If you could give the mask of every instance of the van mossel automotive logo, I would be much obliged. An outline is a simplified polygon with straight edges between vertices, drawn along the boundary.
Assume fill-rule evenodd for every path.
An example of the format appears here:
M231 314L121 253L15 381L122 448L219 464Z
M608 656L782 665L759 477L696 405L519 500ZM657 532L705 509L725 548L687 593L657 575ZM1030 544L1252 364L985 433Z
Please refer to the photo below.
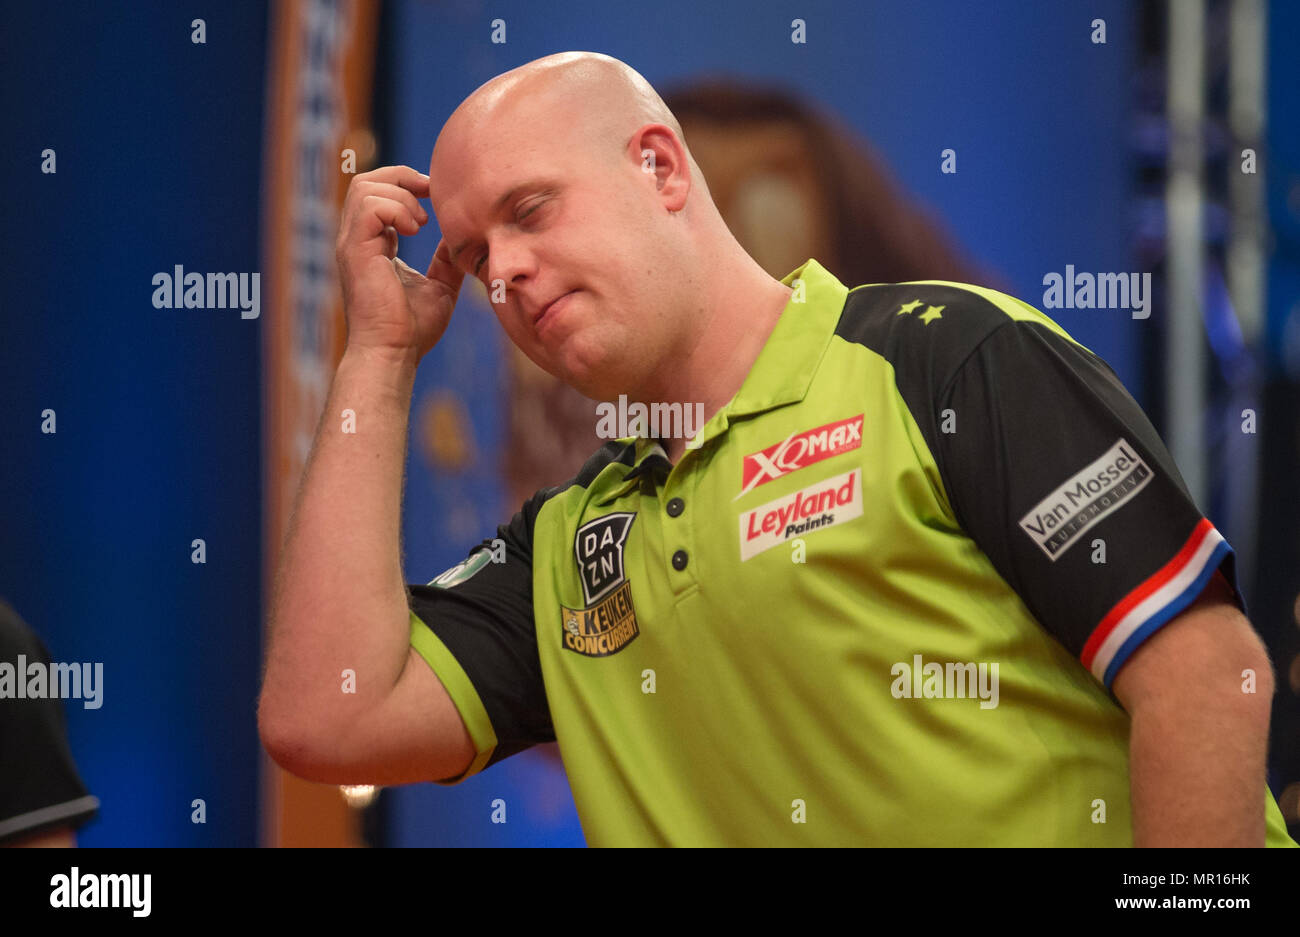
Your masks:
M740 515L740 554L742 562L802 534L846 522L862 515L861 469L854 469L755 508Z
M578 529L574 545L586 606L576 610L561 605L563 647L592 658L608 656L624 648L639 632L630 590L624 569L624 545L636 515L626 511L601 516Z
M742 488L735 500L751 491L758 486L823 460L861 447L864 413L850 418L834 422L790 436L781 442L745 457L742 469Z
M1104 454L1068 479L1021 518L1019 523L1023 531L1038 545L1053 562L1076 542L1080 535L1139 492L1153 477L1152 471L1130 445L1122 438Z

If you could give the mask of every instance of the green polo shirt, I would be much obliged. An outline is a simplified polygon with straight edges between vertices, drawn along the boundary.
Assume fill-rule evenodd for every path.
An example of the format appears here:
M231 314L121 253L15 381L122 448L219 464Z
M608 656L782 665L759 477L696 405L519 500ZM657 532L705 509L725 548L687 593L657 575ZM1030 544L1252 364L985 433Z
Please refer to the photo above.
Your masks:
M608 442L567 484L540 491L463 562L427 585L410 585L411 641L444 683L476 745L477 759L455 783L533 744L557 739L586 837L590 845L1131 846L1127 714L1109 691L1115 675L1142 642L1191 603L1218 568L1236 588L1232 549L1194 505L1161 439L1108 366L1039 311L992 289L940 281L845 287L813 259L781 281L796 290L736 396L705 423L676 465L652 437ZM1263 790L1269 845L1293 845L1272 795Z

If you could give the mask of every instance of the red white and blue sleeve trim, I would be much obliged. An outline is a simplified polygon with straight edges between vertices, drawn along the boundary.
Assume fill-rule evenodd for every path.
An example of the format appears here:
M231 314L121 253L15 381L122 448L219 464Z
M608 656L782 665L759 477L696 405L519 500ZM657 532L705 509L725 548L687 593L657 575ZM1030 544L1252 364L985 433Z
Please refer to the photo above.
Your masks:
M1149 636L1192 603L1197 598L1225 557L1232 553L1231 547L1209 520L1202 518L1180 551L1159 570L1119 601L1101 621L1085 645L1080 660L1108 689L1122 665Z

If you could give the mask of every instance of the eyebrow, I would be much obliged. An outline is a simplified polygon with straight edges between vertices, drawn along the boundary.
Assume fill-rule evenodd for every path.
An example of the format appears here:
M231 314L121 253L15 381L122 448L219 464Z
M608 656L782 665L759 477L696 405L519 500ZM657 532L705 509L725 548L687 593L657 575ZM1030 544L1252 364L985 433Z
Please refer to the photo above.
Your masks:
M533 179L514 186L503 195L497 199L492 208L492 214L498 213L505 204L521 191L532 188L541 187L548 184L545 179ZM459 254L471 243L472 239L467 239L449 251L450 262L455 265Z

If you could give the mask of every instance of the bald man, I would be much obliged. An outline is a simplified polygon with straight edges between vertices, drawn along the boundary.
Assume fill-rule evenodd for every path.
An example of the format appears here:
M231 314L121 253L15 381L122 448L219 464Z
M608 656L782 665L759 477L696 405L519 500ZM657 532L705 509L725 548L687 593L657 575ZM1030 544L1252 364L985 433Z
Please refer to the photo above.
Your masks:
M1158 436L1109 368L1039 311L991 289L937 281L846 288L814 260L776 281L748 256L724 225L674 117L640 74L609 56L565 52L513 69L475 90L446 121L425 174L390 166L355 177L344 205L337 247L349 334L325 412L356 411L356 435L322 420L279 567L259 725L267 751L290 772L327 783L457 783L536 743L558 739L589 844L1293 845L1263 779L1273 670L1236 589L1231 549L1193 504ZM508 337L538 365L593 399L700 410L705 426L627 434L596 452L573 480L538 493L459 564L424 585L404 583L399 548L402 466L415 367L445 332L465 275L479 278ZM443 235L423 276L397 257L398 240L428 223L427 196ZM342 671L356 672L355 692L339 692Z

